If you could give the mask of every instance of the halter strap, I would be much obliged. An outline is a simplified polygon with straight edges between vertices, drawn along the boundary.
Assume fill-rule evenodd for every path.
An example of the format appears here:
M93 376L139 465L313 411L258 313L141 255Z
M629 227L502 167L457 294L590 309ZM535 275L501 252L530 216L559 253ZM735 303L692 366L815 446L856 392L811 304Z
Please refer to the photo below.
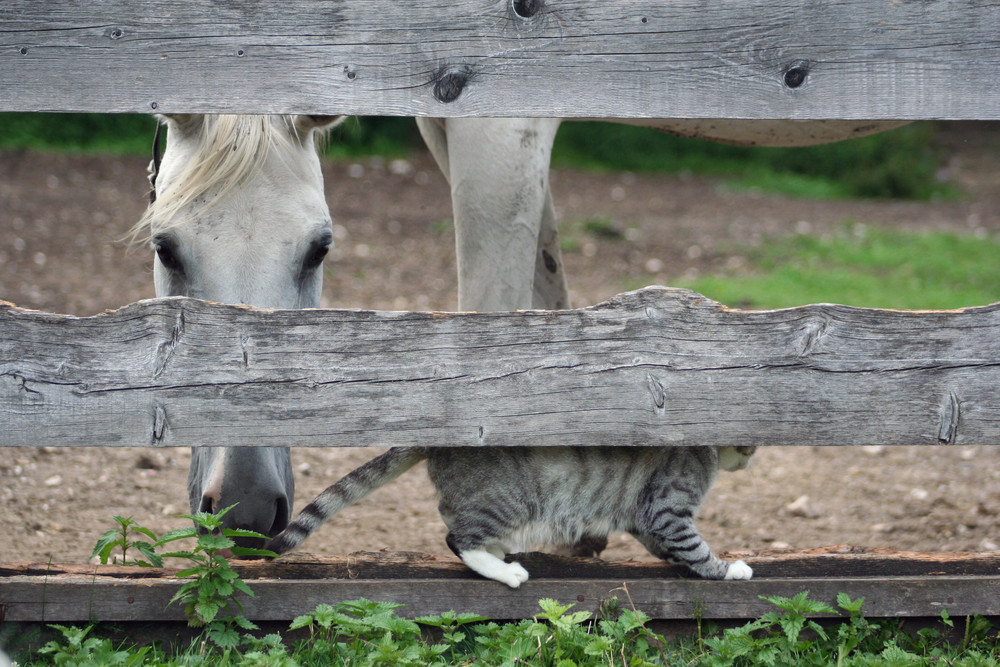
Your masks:
M162 158L161 141L161 136L163 124L158 121L156 127L153 139L152 152L152 167L148 179L150 183L151 189L149 193L149 205L152 206L156 200L156 181L159 171Z

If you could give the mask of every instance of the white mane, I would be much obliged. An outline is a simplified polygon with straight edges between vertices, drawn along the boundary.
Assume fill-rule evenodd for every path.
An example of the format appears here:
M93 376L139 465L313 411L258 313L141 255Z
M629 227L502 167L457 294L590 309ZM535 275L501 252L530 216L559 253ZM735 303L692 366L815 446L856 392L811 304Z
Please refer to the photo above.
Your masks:
M294 157L294 151L303 137L296 130L293 116L243 115L205 115L197 128L197 145L194 153L168 187L157 195L156 199L133 228L132 240L141 241L148 239L152 223L155 219L157 229L168 229L186 224L190 219L182 213L196 200L205 199L205 208L215 205L229 193L250 181L269 155L274 154L287 163L290 169L296 168L297 161Z

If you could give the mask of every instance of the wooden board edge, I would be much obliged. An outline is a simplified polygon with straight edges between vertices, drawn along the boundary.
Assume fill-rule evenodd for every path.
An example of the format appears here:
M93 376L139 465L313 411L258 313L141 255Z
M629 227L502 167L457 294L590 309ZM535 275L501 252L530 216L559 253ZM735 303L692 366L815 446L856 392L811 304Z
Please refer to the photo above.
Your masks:
M1000 576L943 576L939 577L764 578L747 581L580 579L531 579L515 591L493 581L447 579L367 580L258 580L251 583L256 597L242 599L247 617L256 621L288 621L320 605L361 598L403 604L398 614L408 617L440 614L452 610L479 614L495 619L529 618L540 612L538 601L547 597L575 605L575 609L597 613L605 601L616 597L620 606L636 608L655 620L688 619L749 619L777 609L761 596L791 597L807 590L810 598L835 606L838 593L865 598L864 614L869 617L934 617L946 609L951 616L1000 615ZM8 577L0 580L0 606L7 622L178 621L184 619L181 607L167 604L181 582L174 580L105 580L75 576L47 582L33 577Z

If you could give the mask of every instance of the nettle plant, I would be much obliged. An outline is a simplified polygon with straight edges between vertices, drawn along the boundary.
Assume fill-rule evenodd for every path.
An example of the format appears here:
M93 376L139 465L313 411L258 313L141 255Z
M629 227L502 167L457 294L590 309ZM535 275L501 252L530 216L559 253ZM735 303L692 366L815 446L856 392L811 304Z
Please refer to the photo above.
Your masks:
M118 524L117 528L106 531L98 540L91 555L91 559L98 557L103 565L112 562L143 567L163 567L162 557L155 552L155 545L158 539L153 531L140 525L131 517L116 515L111 518ZM150 541L132 539L136 534L147 537ZM120 550L120 554L111 554L116 547ZM129 554L130 549L133 553L138 552L138 556Z
M177 573L178 577L191 579L181 586L169 603L182 603L190 626L204 628L209 639L222 648L235 647L240 643L236 627L253 631L258 627L246 618L237 592L253 598L253 592L229 565L227 555L277 557L272 551L235 546L234 538L243 537L267 539L266 535L249 530L222 528L222 517L233 509L234 505L215 513L201 512L180 517L193 521L194 525L171 531L158 538L152 531L139 525L132 518L112 517L119 526L104 533L98 540L91 557L98 557L103 565L113 560L145 567L162 567L164 558L185 559L191 566ZM190 550L179 550L161 553L157 551L166 545L193 538L196 545ZM117 558L111 556L117 546L121 551ZM151 540L134 539L137 535Z

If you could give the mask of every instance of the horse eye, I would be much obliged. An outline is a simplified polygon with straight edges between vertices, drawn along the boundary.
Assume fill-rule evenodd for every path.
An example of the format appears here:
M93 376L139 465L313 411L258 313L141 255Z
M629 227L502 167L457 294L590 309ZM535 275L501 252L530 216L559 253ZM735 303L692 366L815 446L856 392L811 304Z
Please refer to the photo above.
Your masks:
M328 253L333 242L324 241L313 244L305 258L303 268L306 270L314 269L320 265L325 257Z
M179 273L183 273L183 267L175 249L173 244L165 240L154 240L153 247L160 261L165 268L172 272Z

